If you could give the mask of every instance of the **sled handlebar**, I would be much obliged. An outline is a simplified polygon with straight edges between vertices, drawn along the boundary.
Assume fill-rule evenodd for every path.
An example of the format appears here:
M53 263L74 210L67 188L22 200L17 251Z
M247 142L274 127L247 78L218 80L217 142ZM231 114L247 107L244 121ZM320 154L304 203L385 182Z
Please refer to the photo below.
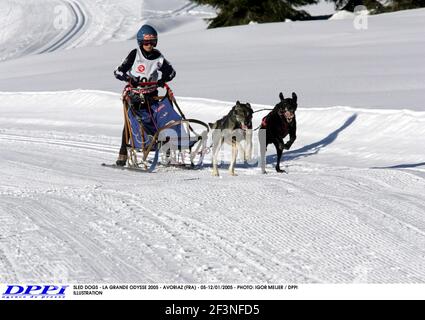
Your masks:
M140 82L139 81L138 86L150 86L157 85L157 82Z
M174 98L174 94L170 87L169 87L167 83L164 83L164 87L167 91L169 95L169 96L172 100L176 100ZM143 87L148 86L153 86L157 85L158 82L140 82L136 85L139 86ZM134 89L136 88L132 87L131 83L129 81L130 87L131 87Z
M158 82L140 82L139 81L138 86L153 86L158 84ZM166 82L165 84L164 82L164 88L168 90L172 90L171 89Z

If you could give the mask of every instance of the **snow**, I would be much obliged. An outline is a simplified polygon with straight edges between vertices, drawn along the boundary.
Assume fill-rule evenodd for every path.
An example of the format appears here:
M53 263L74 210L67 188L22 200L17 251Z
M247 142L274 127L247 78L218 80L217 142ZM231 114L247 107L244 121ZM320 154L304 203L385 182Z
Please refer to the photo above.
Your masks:
M363 281L383 283L396 282L421 282L424 278L424 174L423 165L425 145L417 133L424 131L425 112L356 109L341 107L298 110L299 138L294 149L286 154L284 165L289 174L285 175L275 173L270 162L267 176L260 175L259 170L237 167L238 177L231 177L222 167L220 179L211 176L208 156L204 170L190 172L161 168L147 178L145 174L102 168L99 163L115 161L122 126L119 96L111 93L81 90L72 92L16 93L1 93L0 136L2 166L0 172L2 177L0 214L1 224L1 270L9 270L1 276L3 282L51 281L59 270L64 280L75 282L163 282L167 283L196 282L345 283L357 281L361 273ZM188 116L207 121L221 116L233 104L192 98L178 98ZM273 160L274 151L269 149L269 162ZM393 139L393 131L400 133L397 139ZM266 106L252 105L257 110Z
M353 12L342 10L336 12L328 19L333 20L343 20L348 19L352 20L355 18L355 14Z
M178 75L171 85L186 116L210 122L224 116L237 100L251 102L254 109L269 108L277 102L279 90L287 97L295 90L300 98L297 112L298 138L290 151L285 152L282 166L289 174L279 174L274 171L275 152L273 146L268 149L268 175L262 175L259 168L249 168L240 163L236 167L237 177L230 176L223 164L219 178L212 177L209 154L202 169L191 171L160 167L152 174L108 169L99 164L115 162L122 128L121 84L112 78L112 70L134 45L134 40L123 41L134 36L136 19L121 27L112 27L108 37L101 30L107 29L99 13L96 29L89 13L86 25L56 51L36 55L20 40L0 55L8 58L0 66L0 283L65 282L78 283L423 283L425 279L425 151L424 64L423 21L425 10L415 10L369 17L369 30L355 30L351 20L259 24L205 31L204 16L211 13L210 9L184 7L188 3L177 1L144 1L151 6L148 19L163 19L160 47L176 68ZM106 16L108 1L74 1L86 13L98 7ZM0 41L11 41L9 36L22 31L20 24L5 24ZM18 18L21 2L5 1L0 6ZM258 125L266 111L254 114L254 126ZM53 43L41 39L35 46L39 49ZM45 39L70 35L45 34ZM124 1L121 7L124 13L130 2Z
M158 29L161 32L165 32L173 26L171 30L175 31L178 24L183 29L187 23L194 28L205 29L206 23L203 19L214 15L213 9L207 7L195 5L186 0L163 1L135 0L123 0L118 2L114 0L80 1L72 0L46 0L41 2L37 0L4 0L0 5L1 28L0 41L0 61L32 54L54 51L52 49L65 49L90 46L131 39L135 38L137 31L141 24L145 23L162 24ZM68 38L63 43L62 38Z
M425 51L423 37L425 10L411 10L404 12L368 17L368 30L356 30L352 20L340 20L260 24L211 30L195 30L160 34L159 48L171 62L177 71L177 77L172 86L179 95L232 101L238 99L261 104L274 104L278 91L296 91L302 98L303 106L324 107L339 105L368 108L424 110L423 95L425 88L425 66L422 62ZM90 89L120 92L122 85L113 78L112 72L135 46L135 40L68 50L10 60L0 64L0 91L36 91Z
M315 16L323 16L330 15L334 13L335 13L335 7L334 3L326 1L327 0L320 0L317 4L301 6L299 9L303 10L309 13L310 15Z

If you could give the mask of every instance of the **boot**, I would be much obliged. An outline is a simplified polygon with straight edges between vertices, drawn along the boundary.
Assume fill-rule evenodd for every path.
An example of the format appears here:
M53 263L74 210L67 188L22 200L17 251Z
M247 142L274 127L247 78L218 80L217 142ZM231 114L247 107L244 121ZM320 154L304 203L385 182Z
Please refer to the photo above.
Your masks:
M125 166L127 162L127 154L119 154L118 159L116 161L116 165L119 166Z

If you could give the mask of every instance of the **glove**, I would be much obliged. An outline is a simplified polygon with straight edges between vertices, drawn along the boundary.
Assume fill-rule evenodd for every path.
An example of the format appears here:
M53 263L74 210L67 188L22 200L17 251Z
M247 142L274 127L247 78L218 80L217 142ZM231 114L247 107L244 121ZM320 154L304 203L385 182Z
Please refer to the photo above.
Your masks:
M131 86L136 87L137 87L138 83L139 85L140 79L137 77L129 77L129 81L131 85Z
M157 82L157 86L160 87L164 87L165 83L166 82L162 79L159 79Z
M114 69L114 74L115 78L121 81L127 81L128 79L128 78L127 74L123 73L117 69L115 71Z

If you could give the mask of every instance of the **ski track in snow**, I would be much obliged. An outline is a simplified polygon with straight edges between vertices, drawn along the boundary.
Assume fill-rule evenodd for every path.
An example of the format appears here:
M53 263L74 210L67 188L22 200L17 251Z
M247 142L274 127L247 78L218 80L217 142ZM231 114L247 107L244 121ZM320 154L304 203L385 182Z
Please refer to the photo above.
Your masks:
M120 137L106 134L86 133L87 123L76 129L74 122L49 122L54 115L46 117L45 123L14 118L7 108L1 108L0 122L7 125L0 130L1 165L0 206L0 282L48 282L55 281L78 282L211 283L348 283L353 282L386 283L419 283L425 281L425 195L417 190L425 190L425 179L408 170L358 168L318 163L305 158L285 162L289 175L275 174L270 163L268 175L261 175L258 168L237 168L238 177L230 177L222 167L220 178L212 177L208 164L202 170L190 171L159 167L153 175L103 168L100 163L115 160ZM88 105L86 123L96 119L97 111ZM26 116L38 118L42 109L33 108ZM205 104L202 112L216 116L216 109L209 110ZM49 109L49 94L44 94L45 108ZM62 112L69 110L69 106L62 106ZM40 101L28 94L30 100Z
M49 0L44 3L35 2L35 0L26 0L26 4L10 0L0 5L1 12L0 16L3 20L0 42L4 48L0 52L0 61L16 58L27 55L47 53L62 49L66 49L104 44L111 41L127 40L133 38L141 24L148 21L153 21L160 26L161 32L170 31L167 25L179 26L193 22L202 21L203 18L213 16L213 10L209 9L204 12L200 10L193 10L201 6L182 0L176 0L172 4L141 1L135 0L128 0L117 2L113 0L88 1L84 0ZM27 30L29 26L33 32L26 34L22 30ZM34 14L28 16L24 15L27 10ZM172 10L164 10L172 6Z
M87 27L87 19L85 11L81 8L80 4L76 1L69 0L65 0L64 3L70 10L73 16L75 21L70 30L59 39L54 41L52 44L48 44L47 48L41 50L37 53L43 54L41 53L52 52L59 49L63 47L68 43Z
M24 12L29 11L34 13L23 19L16 20L10 12L5 16L19 27L25 29L26 24L30 25L32 32L35 36L30 34L26 35L21 34L24 32L17 32L14 36L10 36L6 30L3 41L6 48L0 60L14 58L24 55L48 53L68 46L86 32L90 24L89 14L83 8L82 4L75 0L51 0L43 4L28 2L26 4L9 1L7 4L17 12L21 11ZM32 36L34 39L29 38Z
M425 158L424 131L425 113L406 110L369 110L348 107L300 108L297 112L298 138L291 151L285 152L283 165L290 174L278 174L273 171L274 147L268 149L268 175L261 175L258 168L237 167L238 176L230 177L223 165L220 178L212 177L208 161L202 169L194 171L160 167L152 175L100 167L101 162L113 162L117 155L122 127L119 95L100 91L77 90L68 92L0 92L0 282L9 283L95 283L425 283ZM160 33L176 32L176 43L205 38L206 33L185 35L179 27L185 24L197 31L199 20L212 14L191 3L177 0L172 2L144 1L142 16L135 7L143 2L130 0L121 1L119 5L112 1L51 0L43 5L29 0L27 6L34 9L32 19L24 20L24 10L13 1L3 2L0 7L7 13L0 41L5 43L0 59L7 59L33 53L103 44L108 41L131 39L142 21L158 23ZM208 61L217 48L223 50L222 41L244 40L235 49L250 51L246 39L269 30L268 41L282 42L281 48L295 48L294 55L322 46L326 49L364 44L358 50L371 50L370 44L379 44L378 49L369 53L372 58L394 41L413 41L404 54L414 61L419 61L421 46L419 29L422 10L414 11L371 17L371 30L367 33L353 32L351 25L336 22L320 25L321 37L309 31L316 25L311 23L238 27L209 32L207 52ZM398 78L389 78L390 85L364 76L375 73L367 65L347 68L350 76L369 80L365 85L380 83L376 90L408 95L410 90L420 91L418 65L400 64L400 71L387 69L386 61L394 61L390 54L382 65ZM188 117L209 121L223 116L234 103L194 98L178 99ZM332 95L347 96L355 88L355 102L359 97L359 84L338 88L341 81L336 71L329 74L319 69L320 83L332 88ZM73 18L66 30L52 30L54 13L46 9L65 2ZM298 70L310 57L301 55L304 60L299 64L292 55L286 57L298 69L289 70L287 74L308 74L311 83L311 71ZM210 76L205 83L187 68L184 72L210 91L215 78ZM231 84L231 96L246 96L247 92L261 91L248 86L240 92ZM405 98L393 96L379 103L405 104ZM27 37L18 37L28 25L39 26ZM22 84L27 76L26 70L14 87L33 88ZM328 33L336 28L350 39L340 42L341 34ZM413 29L405 25L405 19L412 19ZM400 56L399 46L388 50ZM47 84L52 91L56 81L49 80ZM224 67L215 68L218 60L210 64L220 73ZM81 58L77 54L71 61L78 64ZM105 68L89 66L90 72ZM254 127L262 117L256 113ZM413 105L421 111L420 99ZM296 77L291 80L291 87L296 87ZM319 85L320 97L327 97ZM402 77L407 71L416 76ZM308 33L296 33L305 27ZM292 43L300 43L300 52ZM238 74L244 68L236 64ZM252 105L256 109L271 106ZM405 82L405 87L392 86ZM304 93L305 81L300 77ZM187 78L180 83L190 84Z

